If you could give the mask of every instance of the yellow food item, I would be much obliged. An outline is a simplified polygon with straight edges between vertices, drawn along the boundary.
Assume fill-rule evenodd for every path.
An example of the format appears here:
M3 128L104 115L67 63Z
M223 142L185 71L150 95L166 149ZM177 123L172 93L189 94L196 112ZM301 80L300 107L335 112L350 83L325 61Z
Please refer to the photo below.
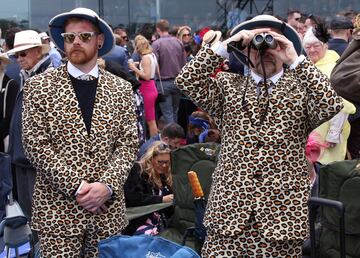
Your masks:
M193 171L189 171L188 173L188 177L190 184L191 185L193 194L195 198L201 197L205 196L204 195L201 185L197 176L197 173Z

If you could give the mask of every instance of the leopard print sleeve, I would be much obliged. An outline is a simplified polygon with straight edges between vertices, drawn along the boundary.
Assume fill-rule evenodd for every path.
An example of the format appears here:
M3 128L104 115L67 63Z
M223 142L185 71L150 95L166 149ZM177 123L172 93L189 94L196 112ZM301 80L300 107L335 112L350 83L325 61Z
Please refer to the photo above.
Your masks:
M117 87L123 90L118 94L117 107L117 118L113 120L117 122L117 133L114 145L114 150L110 159L109 160L109 168L101 175L100 181L111 187L115 194L118 194L120 190L122 190L138 151L138 139L135 108L134 96L130 84L122 80L118 80L113 83L118 86Z
M329 120L337 114L343 107L343 103L341 99L332 88L328 77L319 70L315 66L307 57L304 61L295 68L295 73L296 77L300 82L301 84L306 90L308 98L307 105L307 109L310 129L314 129L323 123Z
M215 117L222 117L223 103L223 97L224 93L221 84L217 78L211 78L210 75L219 67L223 60L223 58L217 55L209 48L204 47L200 50L193 60L186 64L176 79L176 83L179 89L183 91L183 93L190 97L197 105L211 114Z
M24 88L23 111L22 125L23 135L23 144L26 155L36 169L39 176L44 180L51 183L52 188L63 193L71 198L73 197L82 180L77 171L70 167L65 159L54 151L51 145L52 140L47 132L46 123L46 109L44 108L46 100L49 96L42 91L41 90L42 83L50 83L46 80L51 80L51 77L45 74L35 76L25 82Z

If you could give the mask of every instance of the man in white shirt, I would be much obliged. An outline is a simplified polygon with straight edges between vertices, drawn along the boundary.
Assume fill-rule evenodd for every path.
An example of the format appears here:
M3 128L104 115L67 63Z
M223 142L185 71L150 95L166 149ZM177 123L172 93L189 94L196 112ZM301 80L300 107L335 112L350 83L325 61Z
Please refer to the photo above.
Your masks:
M309 132L318 125L334 116L342 107L342 101L331 88L328 78L313 66L310 61L301 55L302 49L301 41L296 31L289 25L270 15L259 15L248 21L241 23L232 30L230 38L209 48L204 47L191 62L186 65L176 79L177 86L202 109L212 116L221 132L221 153L217 167L214 172L212 186L208 201L204 222L207 229L207 237L202 252L202 257L301 257L302 242L308 237L307 202L310 192L310 182L305 153L305 146ZM220 73L214 78L210 76L229 54L228 51L234 51L239 55L245 55L251 71L250 76L224 72Z
M57 15L49 23L51 37L55 45L66 54L69 61L65 64L45 75L34 76L32 80L27 81L24 87L23 137L25 152L38 172L34 193L32 227L39 232L40 246L42 257L54 257L60 254L64 257L98 257L97 243L101 240L121 232L127 224L123 191L123 186L137 152L138 146L136 119L131 84L97 67L97 58L110 52L114 45L114 38L110 27L94 11L84 8L79 8Z

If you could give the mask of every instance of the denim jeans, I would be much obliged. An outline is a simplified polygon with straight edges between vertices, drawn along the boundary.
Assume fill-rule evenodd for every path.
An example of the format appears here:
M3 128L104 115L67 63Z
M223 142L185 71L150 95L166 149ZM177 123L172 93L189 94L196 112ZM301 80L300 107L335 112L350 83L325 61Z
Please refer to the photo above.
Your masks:
M176 87L175 82L174 80L162 80L162 85L164 93L165 101L159 103L160 109L165 121L165 125L173 122L177 123L177 114L179 109L179 105L182 94L180 90ZM160 85L160 81L156 81L157 88L159 93L163 93Z

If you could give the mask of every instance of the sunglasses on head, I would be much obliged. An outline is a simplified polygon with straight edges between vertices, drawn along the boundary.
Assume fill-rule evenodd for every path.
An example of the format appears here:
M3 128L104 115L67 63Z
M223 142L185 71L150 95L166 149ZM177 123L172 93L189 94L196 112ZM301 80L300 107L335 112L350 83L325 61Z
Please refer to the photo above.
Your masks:
M161 143L158 148L161 152L162 151L170 148L169 145L165 144L166 143Z
M69 32L65 33L61 33L61 35L66 43L73 43L76 37L77 35L81 41L85 43L90 41L92 36L98 34L95 32Z
M21 52L16 53L13 55L17 60L19 57L23 57L23 58L27 56L27 52L23 51Z

